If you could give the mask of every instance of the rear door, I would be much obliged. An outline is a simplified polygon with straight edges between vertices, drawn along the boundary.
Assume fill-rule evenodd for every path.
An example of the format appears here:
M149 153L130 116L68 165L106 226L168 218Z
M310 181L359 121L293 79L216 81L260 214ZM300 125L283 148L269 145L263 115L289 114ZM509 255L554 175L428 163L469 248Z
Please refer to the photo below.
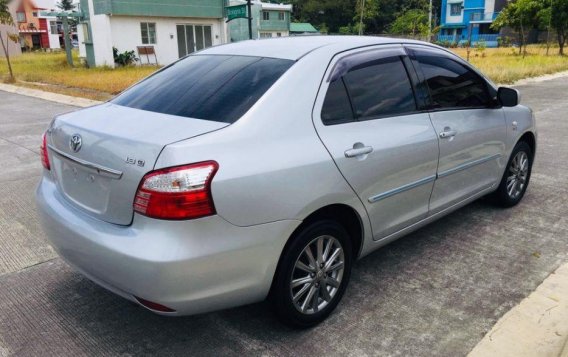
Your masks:
M414 76L403 47L394 45L354 51L337 56L332 62L320 89L313 114L314 123L319 135L341 172L364 204L371 220L374 239L380 239L426 217L428 213L428 203L435 178L438 156L438 142L427 112L421 112L413 91L411 80Z
M505 151L506 125L503 109L497 103L495 90L478 74L459 58L442 50L420 46L407 46L413 62L418 68L418 74L424 82L424 86L429 89L430 99L429 107L431 120L439 139L440 155L437 178L430 203L430 213L434 214L451 206L467 198L490 188L499 183L502 164L506 162Z

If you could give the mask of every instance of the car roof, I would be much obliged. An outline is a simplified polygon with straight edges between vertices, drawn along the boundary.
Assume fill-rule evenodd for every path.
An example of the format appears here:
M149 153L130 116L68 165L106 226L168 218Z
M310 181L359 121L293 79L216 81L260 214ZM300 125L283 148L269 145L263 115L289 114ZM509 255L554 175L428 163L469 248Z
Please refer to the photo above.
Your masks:
M338 52L364 46L386 44L401 44L405 43L414 44L428 44L424 42L412 40L396 38L363 36L320 36L312 36L284 37L268 39L250 40L217 46L211 47L205 50L199 52L199 54L228 55L240 55L264 57L279 58L293 60L297 60L316 49L329 46L333 46Z

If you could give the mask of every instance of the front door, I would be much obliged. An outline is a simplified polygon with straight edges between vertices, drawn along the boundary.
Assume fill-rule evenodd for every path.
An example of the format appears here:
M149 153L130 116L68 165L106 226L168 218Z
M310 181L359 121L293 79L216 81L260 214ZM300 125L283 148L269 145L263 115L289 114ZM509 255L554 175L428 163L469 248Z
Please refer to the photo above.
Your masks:
M506 123L503 109L497 104L495 90L478 74L465 63L453 55L431 50L421 46L408 46L411 56L419 68L430 94L430 117L439 139L440 156L436 180L430 203L430 214L434 214L478 193L485 191L499 184L502 168L507 160L505 156Z
M381 239L426 217L428 213L428 203L435 179L438 156L438 142L427 112L419 111L409 76L415 76L402 47L398 46L379 46L374 49L359 50L334 59L326 76L316 103L313 115L314 123L321 139L333 158L339 169L365 206L371 221L374 239Z
M212 38L212 25L177 24L177 30L178 52L180 58L192 53L212 46L213 39Z

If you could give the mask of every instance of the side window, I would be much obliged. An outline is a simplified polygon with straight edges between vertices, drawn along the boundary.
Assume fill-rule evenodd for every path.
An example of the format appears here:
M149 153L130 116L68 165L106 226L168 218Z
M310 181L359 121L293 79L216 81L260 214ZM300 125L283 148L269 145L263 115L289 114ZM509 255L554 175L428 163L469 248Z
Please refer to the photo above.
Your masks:
M339 78L330 83L324 102L321 115L322 120L325 125L331 125L353 121L353 113L348 95L342 78Z
M477 74L462 64L448 57L428 52L422 52L416 51L416 58L420 65L429 89L433 107L436 108L478 108L490 106L492 102L487 83Z
M356 119L369 119L386 116L402 114L412 112L417 109L415 100L411 84L408 75L400 57L396 56L377 60L358 65L347 72L344 76L344 81L352 102Z

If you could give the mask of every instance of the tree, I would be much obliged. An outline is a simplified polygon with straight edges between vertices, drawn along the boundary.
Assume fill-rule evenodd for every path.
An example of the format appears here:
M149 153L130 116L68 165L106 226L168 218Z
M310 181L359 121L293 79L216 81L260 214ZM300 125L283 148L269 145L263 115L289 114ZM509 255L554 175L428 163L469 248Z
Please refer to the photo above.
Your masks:
M379 12L379 5L378 0L357 0L355 14L353 18L354 25L353 26L353 32L359 34L363 34L368 27L367 25L375 20Z
M15 79L10 61L9 53L10 41L17 42L18 40L18 35L14 33L10 33L7 29L5 36L0 31L0 43L3 49L5 54L10 76L10 81L15 81ZM8 7L8 0L0 0L0 25L14 26L14 22Z
M500 13L492 24L492 28L497 29L507 26L512 28L519 33L519 37L520 43L519 52L520 54L524 47L524 53L526 53L525 29L539 28L541 24L541 16L539 16L544 7L544 4L542 0L517 0L517 1L509 3Z
M427 36L429 28L428 19L428 12L423 10L417 9L408 10L396 19L392 24L390 28L390 31L395 34L399 34L415 36Z
M279 2L291 3L293 6L293 15L294 21L305 22L309 22L320 28L324 25L331 33L358 33L361 13L361 0L274 0L270 2ZM365 10L363 16L364 32L370 34L375 34L384 33L388 31L391 25L400 15L409 10L414 9L422 9L427 15L429 0L365 0ZM433 14L435 18L437 17L441 6L441 0L433 0L434 9Z
M564 56L564 48L568 40L568 0L552 0L551 7L552 7L550 12L552 13L551 21L551 26L556 30L559 47L559 54Z
M62 0L55 5L60 9L64 11L70 11L75 10L75 5L72 0Z
M293 4L293 17L295 21L304 22L308 22L319 28L328 28L330 33L337 33L340 27L347 25L351 22L355 14L356 0L291 0L287 2Z

